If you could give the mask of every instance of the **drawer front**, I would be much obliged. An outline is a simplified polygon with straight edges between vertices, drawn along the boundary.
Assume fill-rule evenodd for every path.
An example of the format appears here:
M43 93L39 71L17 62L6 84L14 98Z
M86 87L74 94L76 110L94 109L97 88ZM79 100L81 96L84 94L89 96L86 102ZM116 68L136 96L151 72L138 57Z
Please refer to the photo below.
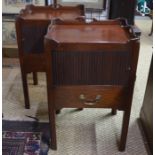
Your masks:
M124 89L126 88L119 86L120 87L112 86L63 86L62 87L58 87L54 88L54 103L56 108L61 108L65 107L72 108L111 108L123 109L124 107L125 97L125 93Z

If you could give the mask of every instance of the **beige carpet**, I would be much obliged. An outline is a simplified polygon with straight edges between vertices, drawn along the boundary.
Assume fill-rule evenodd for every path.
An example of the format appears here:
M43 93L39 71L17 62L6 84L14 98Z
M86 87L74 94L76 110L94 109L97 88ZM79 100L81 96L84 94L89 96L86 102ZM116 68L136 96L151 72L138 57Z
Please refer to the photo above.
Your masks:
M140 55L139 60L137 74L137 79L136 81L132 109L126 151L124 152L118 152L118 146L120 137L122 120L122 112L118 110L118 114L115 116L110 116L110 109L85 109L82 111L77 111L74 109L63 109L61 114L57 115L56 121L57 131L57 136L58 150L56 151L49 150L49 155L147 155L146 144L140 131L137 121L142 103L146 85L147 78L150 62L152 51L152 37L148 37L150 29L148 25L151 27L151 21L147 20L139 20L135 23L142 29L142 34ZM30 110L24 109L24 103L22 87L20 70L17 66L12 68L3 68L3 111L4 119L9 120L28 120L33 121L33 119L26 116L32 116L37 117L40 121L44 122L48 122L48 113L47 106L45 74L43 73L39 73L39 85L33 87L32 81L32 77L30 73L29 78L29 90L31 106Z

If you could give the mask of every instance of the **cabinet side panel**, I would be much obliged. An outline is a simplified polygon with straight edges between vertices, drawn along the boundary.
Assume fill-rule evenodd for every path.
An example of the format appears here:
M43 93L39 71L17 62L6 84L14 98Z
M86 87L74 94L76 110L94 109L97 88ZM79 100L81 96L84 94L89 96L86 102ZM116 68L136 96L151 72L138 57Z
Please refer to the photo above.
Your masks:
M47 30L47 26L41 27L39 25L37 26L33 26L29 25L27 26L23 26L22 29L22 37L23 35L22 41L23 39L22 44L24 54L25 53L42 53L44 50L44 43L43 45L44 41L43 42L44 38L45 33L46 35Z

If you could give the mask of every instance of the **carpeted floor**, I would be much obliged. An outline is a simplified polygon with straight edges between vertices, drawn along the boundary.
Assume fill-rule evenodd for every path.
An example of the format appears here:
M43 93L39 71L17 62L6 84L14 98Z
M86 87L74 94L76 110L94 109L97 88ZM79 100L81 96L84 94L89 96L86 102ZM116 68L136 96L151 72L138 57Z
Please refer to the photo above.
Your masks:
M57 136L58 150L56 151L49 150L48 154L51 155L118 155L148 155L147 147L147 143L143 137L139 127L137 119L139 116L139 114L142 103L146 85L148 72L152 53L152 37L148 37L150 30L148 25L152 24L150 20L137 20L136 23L138 27L142 29L141 46L136 81L130 123L127 142L126 151L124 152L119 152L118 147L121 130L122 118L122 112L118 110L118 114L115 116L110 116L110 109L85 109L82 111L78 111L75 109L63 109L62 111L56 118ZM29 90L31 106L30 110L24 109L24 103L22 86L21 82L20 67L14 67L10 68L6 66L3 70L3 120L10 120L33 121L35 120L32 117L38 118L40 122L48 122L47 97L45 77L45 73L39 73L39 85L34 86L32 80L32 74L29 75Z

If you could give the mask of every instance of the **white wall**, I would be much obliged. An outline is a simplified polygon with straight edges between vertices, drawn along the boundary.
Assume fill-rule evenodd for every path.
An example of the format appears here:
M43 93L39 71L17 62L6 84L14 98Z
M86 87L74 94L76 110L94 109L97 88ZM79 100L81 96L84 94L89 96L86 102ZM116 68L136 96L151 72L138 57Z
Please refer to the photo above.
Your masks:
M105 0L58 0L58 4L65 5L75 5L73 6L80 4L84 4L85 6L85 8L97 8L102 9L103 7L103 1Z

